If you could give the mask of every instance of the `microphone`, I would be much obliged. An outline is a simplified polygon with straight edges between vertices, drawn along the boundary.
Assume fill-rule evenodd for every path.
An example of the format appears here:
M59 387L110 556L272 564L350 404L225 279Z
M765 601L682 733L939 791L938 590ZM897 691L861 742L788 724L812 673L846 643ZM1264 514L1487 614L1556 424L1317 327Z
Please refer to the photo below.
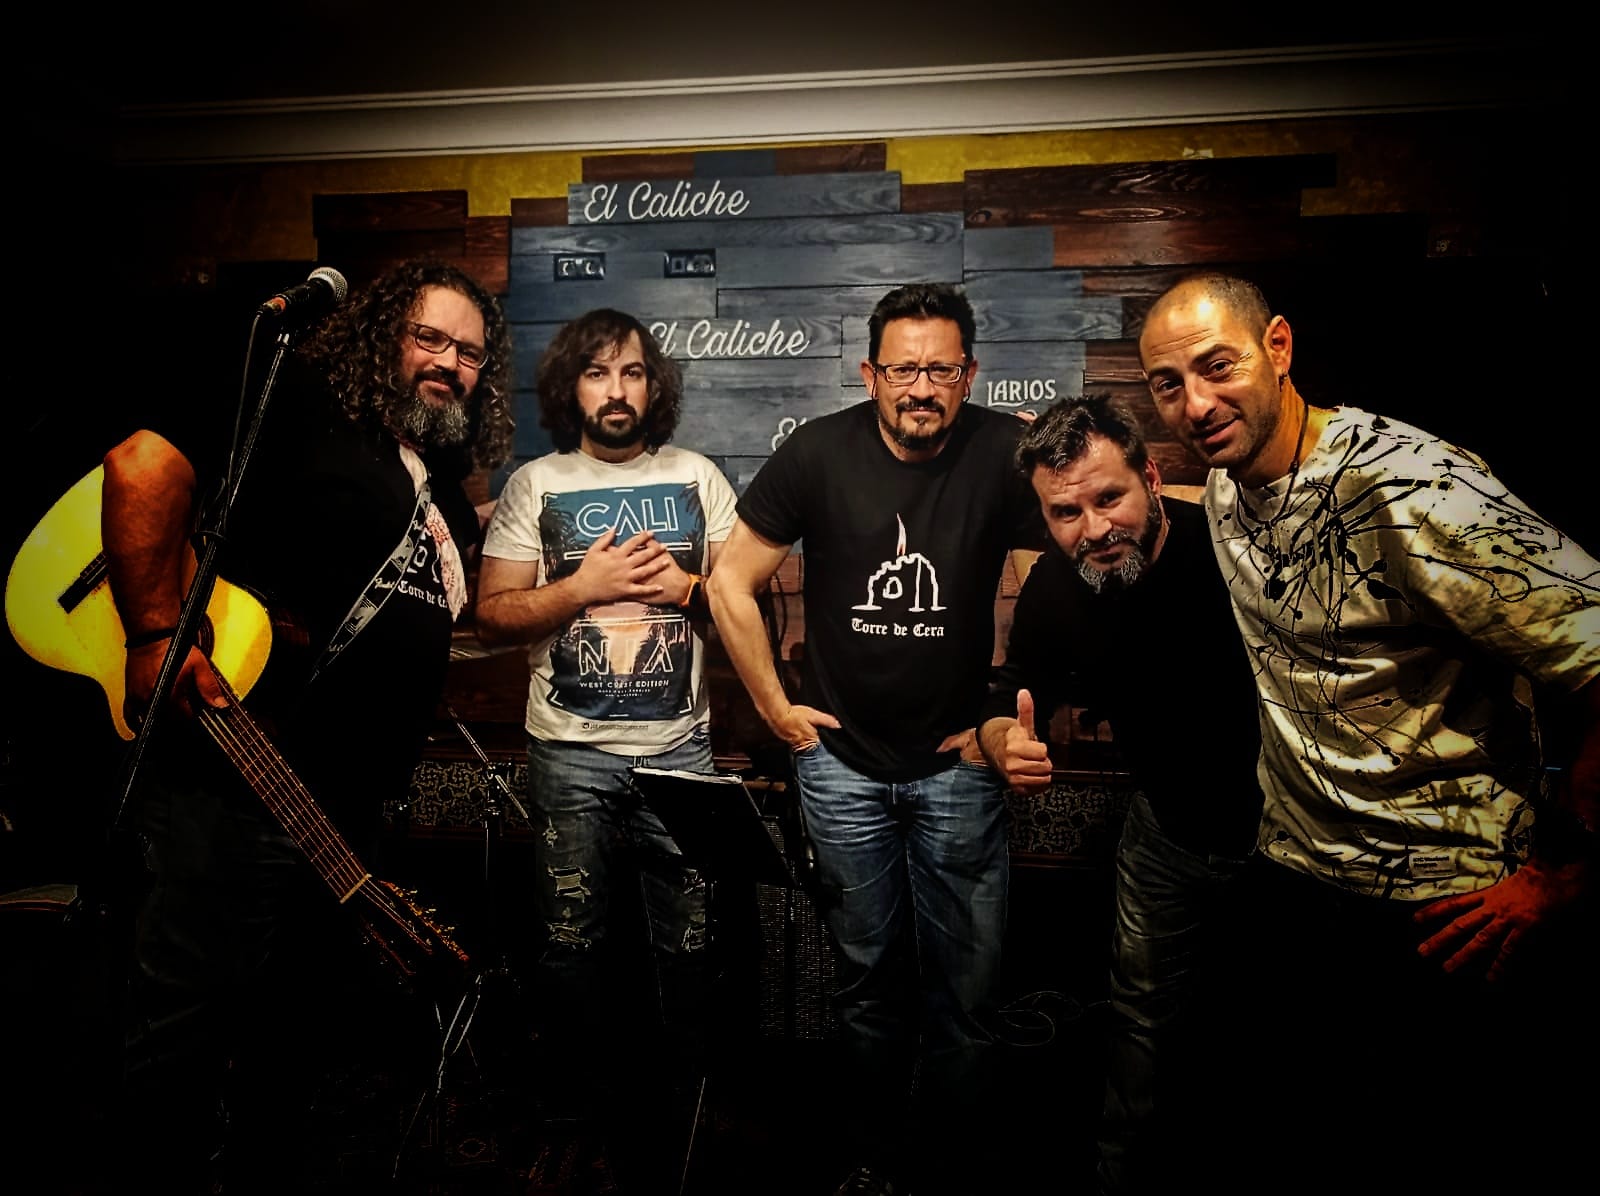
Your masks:
M258 316L278 316L311 322L343 301L347 294L348 286L346 279L339 271L330 267L320 267L312 271L306 282L289 288L265 301L258 310Z

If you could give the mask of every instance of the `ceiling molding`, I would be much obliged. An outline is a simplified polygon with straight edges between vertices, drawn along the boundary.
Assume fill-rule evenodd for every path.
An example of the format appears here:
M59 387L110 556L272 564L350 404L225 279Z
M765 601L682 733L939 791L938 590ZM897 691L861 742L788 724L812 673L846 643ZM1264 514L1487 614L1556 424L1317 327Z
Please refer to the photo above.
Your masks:
M515 152L661 148L1127 127L1502 107L1526 104L1538 98L1507 45L1473 41L1371 44L897 70L500 89L124 107L117 114L113 156L123 164L244 163Z

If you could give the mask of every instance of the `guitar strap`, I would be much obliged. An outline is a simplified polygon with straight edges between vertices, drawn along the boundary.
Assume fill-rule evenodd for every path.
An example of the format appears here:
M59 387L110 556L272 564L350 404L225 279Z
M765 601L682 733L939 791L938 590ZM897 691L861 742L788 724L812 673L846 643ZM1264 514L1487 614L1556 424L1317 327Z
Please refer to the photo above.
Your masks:
M410 525L390 557L383 563L364 589L331 638L311 673L310 680L315 681L371 620L395 591L426 530L427 517L431 501L430 482L425 477L418 488L417 501Z

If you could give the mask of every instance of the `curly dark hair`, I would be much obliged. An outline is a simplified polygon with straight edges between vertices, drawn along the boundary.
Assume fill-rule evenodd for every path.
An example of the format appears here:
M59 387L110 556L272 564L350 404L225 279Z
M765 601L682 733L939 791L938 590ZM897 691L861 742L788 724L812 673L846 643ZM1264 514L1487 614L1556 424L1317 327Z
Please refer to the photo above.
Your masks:
M372 422L387 427L390 413L405 400L408 389L400 373L404 337L426 287L445 287L471 300L483 315L487 359L473 392L472 435L462 447L428 452L430 467L461 478L474 469L493 469L511 457L513 422L511 407L511 342L509 329L498 301L469 274L442 261L406 261L390 268L340 306L297 350L302 360L323 376L348 417L355 422Z
M1106 393L1093 393L1080 397L1062 398L1037 416L1019 441L1014 457L1016 469L1029 480L1038 466L1055 473L1065 470L1082 458L1089 449L1091 437L1101 437L1120 448L1128 466L1137 472L1142 471L1149 456L1141 425L1126 405Z
M537 378L542 426L549 431L557 451L568 454L580 446L584 420L577 399L576 385L581 375L596 358L608 355L637 333L642 350L649 387L649 403L643 419L643 445L651 453L671 440L678 424L682 395L682 377L678 365L663 353L652 334L636 317L610 308L599 308L575 318L558 330L540 361Z
M947 284L911 284L895 289L884 296L876 305L869 319L869 360L876 363L884 328L891 321L904 318L919 319L946 319L954 321L959 327L963 351L967 358L972 358L976 332L975 316L969 301L961 291Z

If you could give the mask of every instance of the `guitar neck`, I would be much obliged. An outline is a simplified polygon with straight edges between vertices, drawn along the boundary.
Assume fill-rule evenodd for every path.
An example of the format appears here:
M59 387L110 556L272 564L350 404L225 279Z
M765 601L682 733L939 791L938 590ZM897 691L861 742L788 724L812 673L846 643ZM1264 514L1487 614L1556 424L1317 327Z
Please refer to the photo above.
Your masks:
M225 707L203 707L198 721L224 752L343 904L373 878L266 735L228 689L231 704Z

